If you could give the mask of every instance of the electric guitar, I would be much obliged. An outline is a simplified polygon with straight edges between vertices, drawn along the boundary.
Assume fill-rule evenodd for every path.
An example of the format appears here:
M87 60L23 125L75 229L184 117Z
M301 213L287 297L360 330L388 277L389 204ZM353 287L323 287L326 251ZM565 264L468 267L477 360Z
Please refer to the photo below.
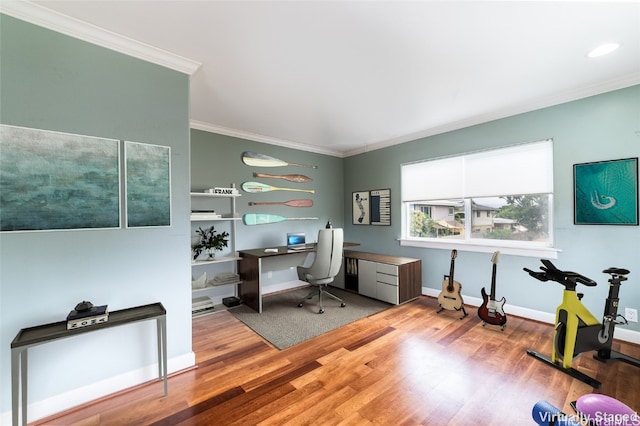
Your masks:
M461 293L462 284L454 280L454 274L455 260L457 256L457 250L453 249L451 253L451 258L450 271L448 276L445 275L442 285L442 290L438 298L440 306L438 313L445 309L458 311L462 310L464 315L461 319L468 315L467 314L464 308Z
M495 297L496 275L497 265L500 253L499 251L495 251L492 256L491 261L493 263L491 285L491 294L487 295L484 286L481 290L483 301L482 305L478 309L478 315L483 321L483 326L487 323L494 325L502 326L503 331L506 326L507 318L503 308L506 301L504 297L498 301Z

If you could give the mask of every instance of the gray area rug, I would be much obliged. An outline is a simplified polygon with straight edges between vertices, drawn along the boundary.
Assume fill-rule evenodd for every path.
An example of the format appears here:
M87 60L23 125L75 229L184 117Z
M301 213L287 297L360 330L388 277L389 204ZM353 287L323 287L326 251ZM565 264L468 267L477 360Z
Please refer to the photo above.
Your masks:
M339 301L323 296L324 314L318 314L318 297L304 301L303 307L299 308L297 303L312 290L310 286L263 297L263 313L261 314L244 305L229 310L229 312L279 349L284 349L342 326L381 311L393 305L339 289L330 287L329 291L344 300L347 306L341 309Z

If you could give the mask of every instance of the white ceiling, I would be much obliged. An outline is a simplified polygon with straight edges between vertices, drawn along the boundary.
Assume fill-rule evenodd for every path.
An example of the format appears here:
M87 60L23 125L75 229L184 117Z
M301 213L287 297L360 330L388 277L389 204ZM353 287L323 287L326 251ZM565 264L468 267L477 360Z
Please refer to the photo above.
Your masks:
M103 29L125 37L120 45L135 41L145 44L129 51L145 59L145 48L175 55L176 68L191 74L191 127L337 156L346 156L640 83L640 2L510 1L232 1L144 0L20 1L2 0L2 12L55 29L66 19L39 6L76 19L62 25L69 34L77 31L95 35ZM611 55L595 59L586 58L587 51L610 40L624 43L620 49Z

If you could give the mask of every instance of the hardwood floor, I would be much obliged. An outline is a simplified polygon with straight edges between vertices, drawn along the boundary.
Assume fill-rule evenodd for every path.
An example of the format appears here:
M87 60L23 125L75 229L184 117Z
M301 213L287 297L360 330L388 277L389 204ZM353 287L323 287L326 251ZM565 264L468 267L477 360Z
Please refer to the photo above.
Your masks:
M533 404L544 399L572 414L570 402L587 393L601 393L614 397L636 410L640 410L640 369L621 362L603 364L584 353L573 366L603 382L602 388L598 391L528 356L527 348L550 354L553 326L510 316L505 330L487 325L483 327L472 306L466 307L470 315L462 321L453 310L436 314L438 300L423 296L415 301L392 308L282 351L277 350L226 311L193 319L193 344L198 367L169 377L169 396L163 397L161 383L155 382L43 420L36 424L89 426L94 425L351 425L523 425L534 424L531 415ZM640 346L616 341L613 348L640 359Z

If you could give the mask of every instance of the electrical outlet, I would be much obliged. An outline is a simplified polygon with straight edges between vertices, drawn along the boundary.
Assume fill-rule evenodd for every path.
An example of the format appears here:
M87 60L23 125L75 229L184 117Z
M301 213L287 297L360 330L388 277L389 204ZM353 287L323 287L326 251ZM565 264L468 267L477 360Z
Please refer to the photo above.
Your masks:
M638 322L638 313L637 309L627 308L625 308L625 317L628 322Z

